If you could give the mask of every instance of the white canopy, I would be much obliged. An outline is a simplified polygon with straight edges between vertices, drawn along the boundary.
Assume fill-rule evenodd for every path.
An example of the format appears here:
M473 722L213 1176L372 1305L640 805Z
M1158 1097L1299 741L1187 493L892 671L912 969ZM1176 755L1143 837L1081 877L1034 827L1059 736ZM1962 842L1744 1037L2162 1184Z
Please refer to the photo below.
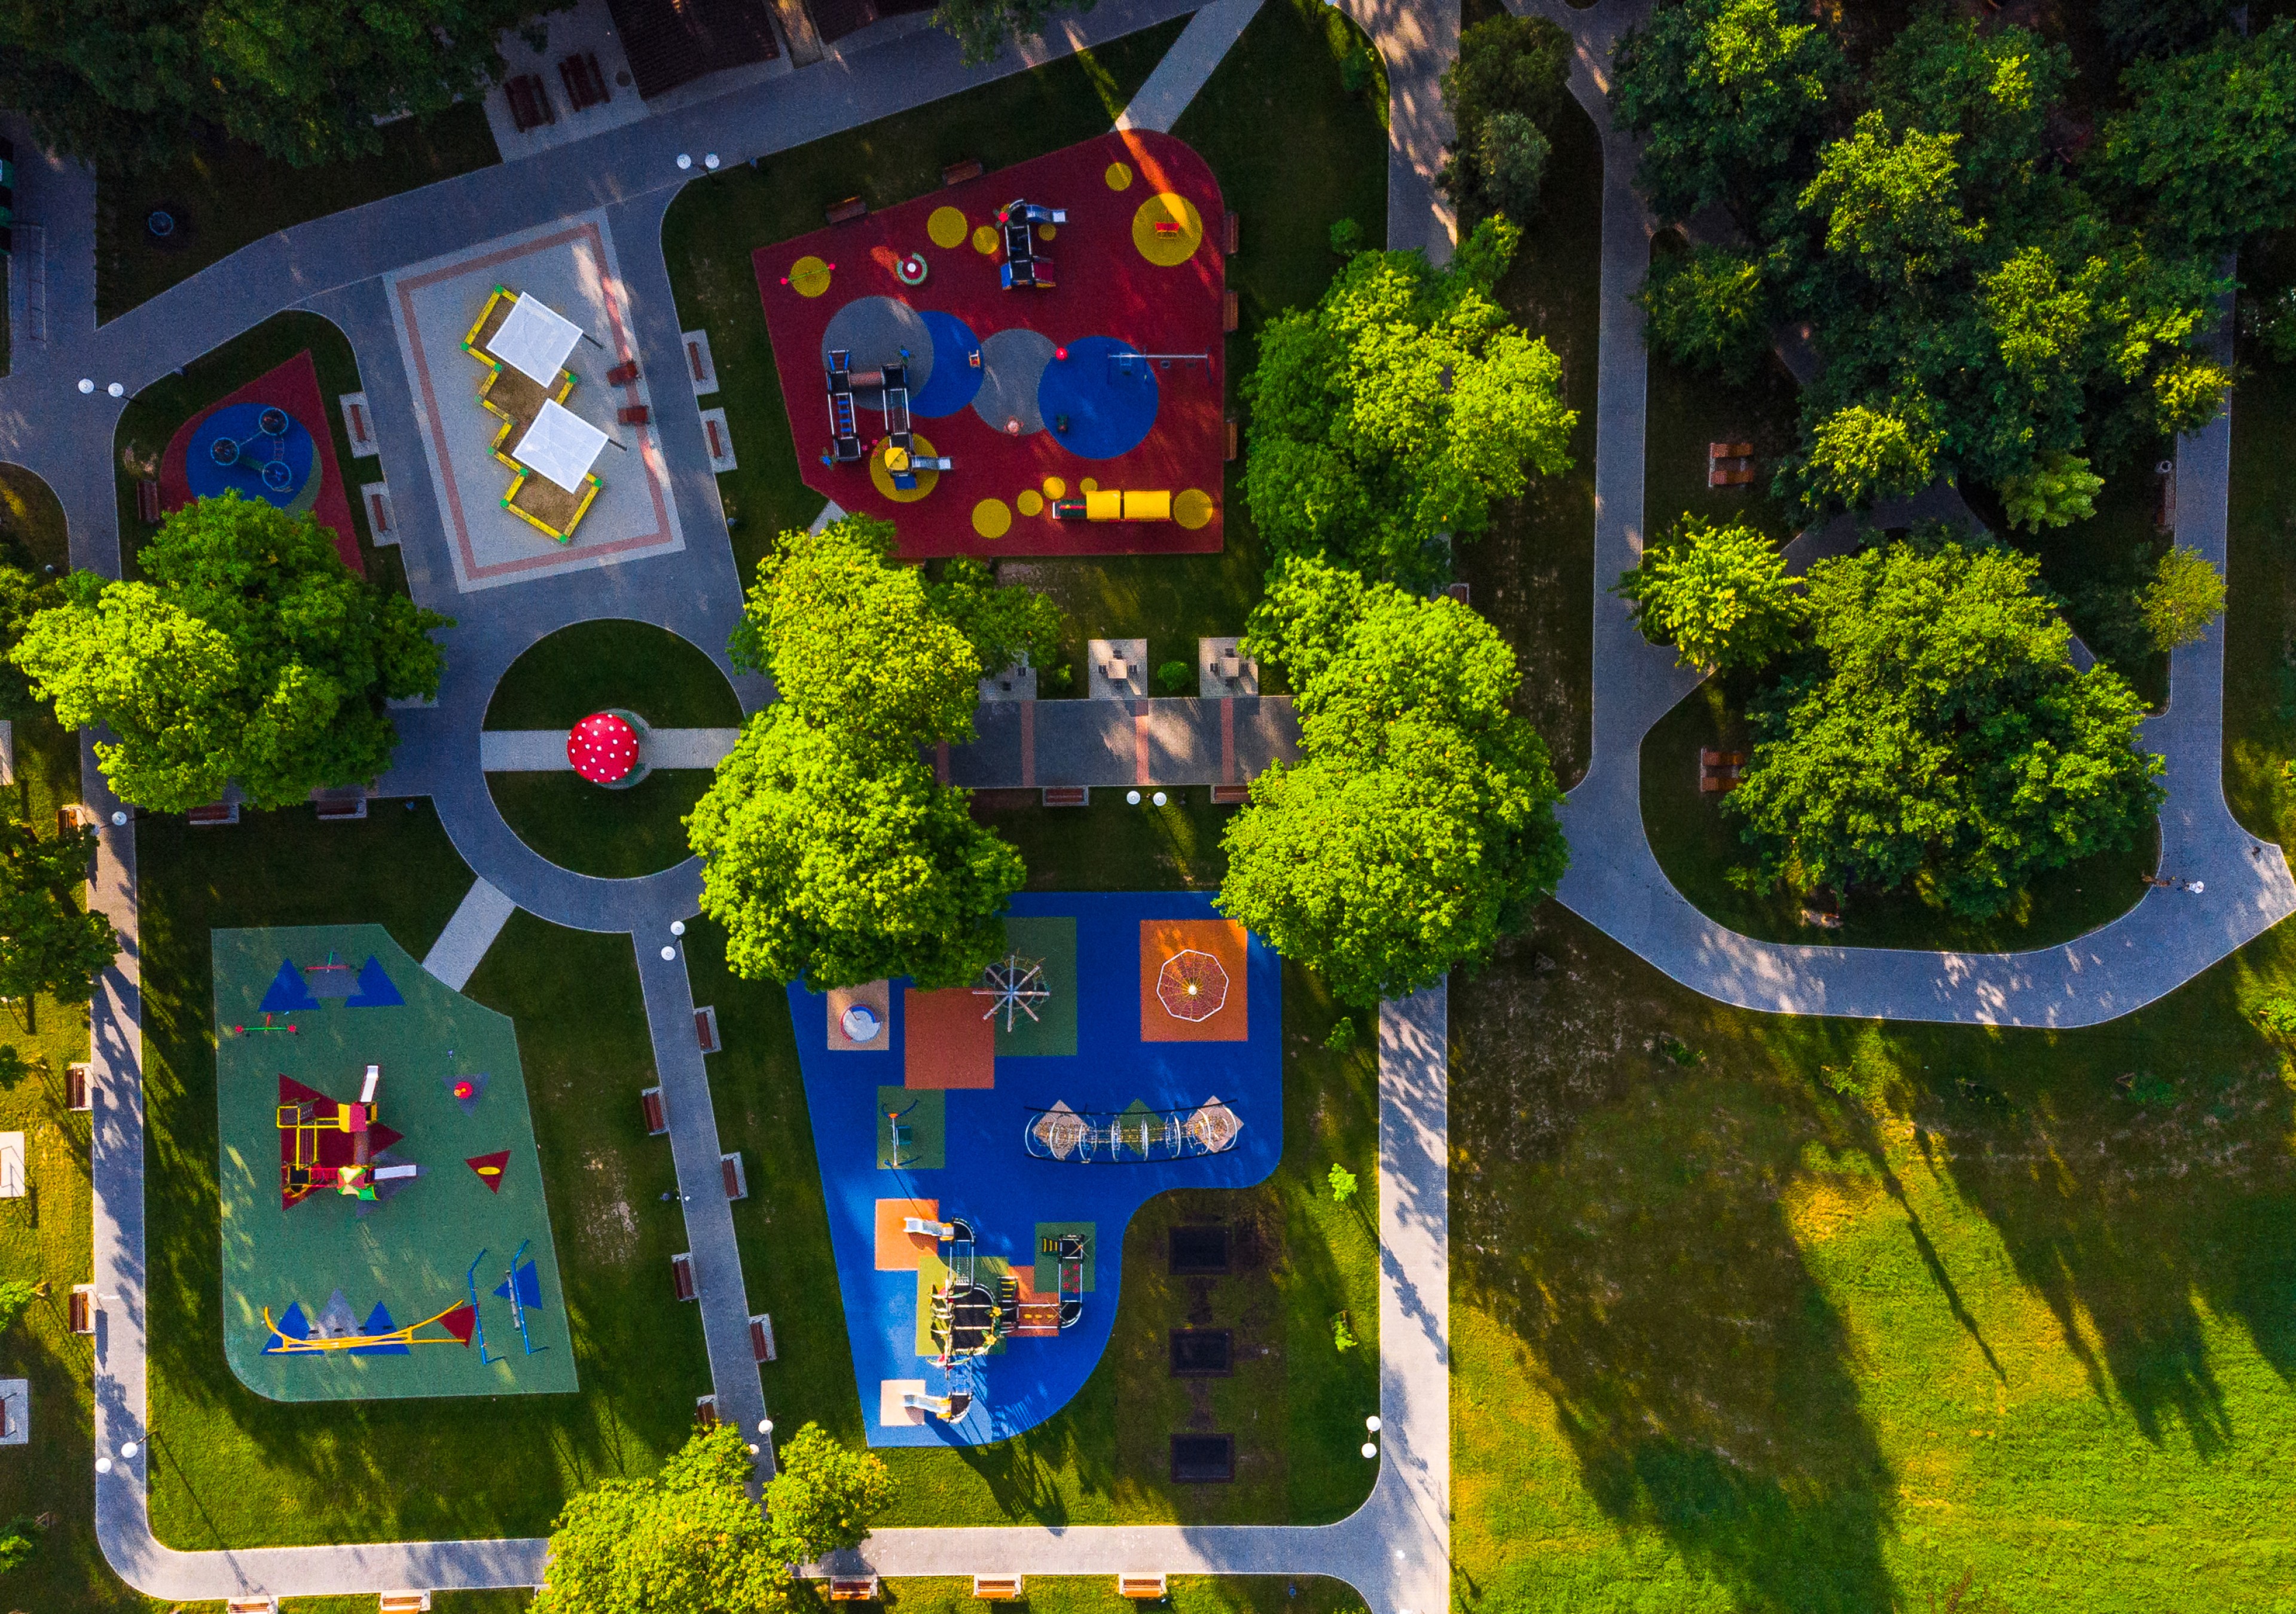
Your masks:
M512 452L514 459L570 493L578 491L585 476L609 438L605 432L554 401L545 401L535 422Z
M511 311L487 345L491 354L546 388L554 388L569 353L582 336L581 329L529 294L521 293Z

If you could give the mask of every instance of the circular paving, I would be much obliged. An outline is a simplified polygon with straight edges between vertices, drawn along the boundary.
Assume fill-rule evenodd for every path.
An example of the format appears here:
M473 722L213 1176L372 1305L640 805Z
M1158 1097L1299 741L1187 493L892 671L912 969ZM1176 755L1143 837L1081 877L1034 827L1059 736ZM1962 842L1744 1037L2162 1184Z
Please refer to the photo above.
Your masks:
M834 350L848 350L854 371L866 371L906 363L912 398L928 387L934 366L934 348L929 326L923 317L906 303L892 297L873 296L853 299L831 316L822 340L821 359L825 369ZM880 389L856 387L856 403L882 412L883 401Z
M1039 387L1056 347L1050 338L1031 330L1015 328L992 333L980 343L984 368L979 391L972 402L974 412L995 430L1006 431L1010 422L1017 421L1022 436L1043 430L1046 423L1038 404Z

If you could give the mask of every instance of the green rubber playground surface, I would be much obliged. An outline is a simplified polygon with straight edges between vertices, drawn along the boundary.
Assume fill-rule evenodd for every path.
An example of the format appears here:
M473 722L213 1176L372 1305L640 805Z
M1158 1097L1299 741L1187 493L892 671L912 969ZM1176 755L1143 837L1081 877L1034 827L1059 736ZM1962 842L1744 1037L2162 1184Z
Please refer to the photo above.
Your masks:
M446 987L395 944L380 925L214 930L224 1343L232 1371L256 1393L281 1401L574 1392L577 1372L512 1022ZM368 1063L382 1067L374 1122L401 1135L387 1156L422 1169L385 1198L364 1204L324 1186L283 1208L279 1102L282 1075L333 1101L356 1101ZM421 1328L406 1354L271 1353L264 1313L283 1323L294 1306L316 1338L331 1309L359 1335L409 1328L469 1300L476 1290L478 1331L463 1345L438 1323ZM521 1245L534 1266L522 1344L511 1299L496 1295ZM269 1017L295 1032L262 1031L264 1001L298 996L308 991L307 1005ZM305 970L334 960L357 972L372 958L388 985L373 991L371 970L347 997L351 973ZM484 1076L467 1113L446 1078ZM506 1154L498 1172L485 1177L469 1160Z

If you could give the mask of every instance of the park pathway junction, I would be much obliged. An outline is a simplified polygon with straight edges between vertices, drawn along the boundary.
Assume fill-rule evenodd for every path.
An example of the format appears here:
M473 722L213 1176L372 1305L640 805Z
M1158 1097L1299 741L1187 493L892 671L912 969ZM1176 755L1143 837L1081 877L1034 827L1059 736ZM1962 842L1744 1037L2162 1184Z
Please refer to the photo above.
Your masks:
M938 31L874 28L811 67L269 236L99 328L95 323L95 176L79 167L35 159L20 164L19 215L45 233L45 332L16 331L14 373L0 381L0 456L41 474L65 507L73 565L119 576L120 538L110 452L123 398L283 309L311 309L336 322L357 352L383 456L413 471L423 453L381 277L408 264L594 211L616 242L640 355L676 351L680 336L660 232L691 152L737 162L781 152L1173 17L1193 17L1119 126L1168 129L1257 11L1259 0L1104 0L1021 54L969 70ZM2063 947L1980 956L1757 944L1705 919L1664 880L1644 835L1638 800L1641 737L1697 680L1642 639L1601 581L1633 565L1641 549L1645 364L1635 306L1652 223L1631 186L1635 143L1611 128L1604 98L1611 49L1650 0L1512 0L1564 26L1578 44L1572 87L1604 134L1592 766L1562 811L1573 859L1560 900L1674 977L1722 1001L1767 1011L2032 1025L2094 1024L2158 998L2296 909L2285 862L2233 823L2220 792L2222 628L2174 656L2174 702L2146 731L2169 761L2162 865L2205 884L2205 897L2155 889L2124 917ZM671 928L697 909L699 863L627 881L575 876L530 852L502 820L482 780L480 727L494 684L517 654L557 628L594 618L642 619L677 632L714 657L752 711L767 693L725 660L742 592L727 545L701 543L640 562L456 594L438 509L402 492L396 504L415 598L456 616L438 704L397 713L402 744L382 793L429 796L477 881L425 964L458 987L515 907L565 926L632 937L671 1131L720 1414L752 1429L767 1413L745 1328L750 1305L718 1174L718 1149L682 952ZM1384 1006L1380 1027L1381 1427L1376 1487L1357 1513L1332 1526L918 1528L878 1531L844 1564L887 1576L966 1573L1338 1575L1379 1614L1438 1614L1451 1604L1446 997L1441 987ZM96 1523L105 1557L129 1585L168 1601L536 1584L545 1543L530 1539L417 1542L183 1553L153 1538L147 1507L144 1167L135 833L83 744L83 796L102 820L93 901L115 921L125 947L94 1003L95 1381ZM1448 257L1453 225L1433 182L1449 132L1437 79L1457 52L1457 6L1424 0L1343 0L1387 61L1391 94L1388 244ZM2179 540L2224 562L2230 422L2225 417L2178 446ZM696 404L681 394L655 399L680 525L694 535L724 530Z

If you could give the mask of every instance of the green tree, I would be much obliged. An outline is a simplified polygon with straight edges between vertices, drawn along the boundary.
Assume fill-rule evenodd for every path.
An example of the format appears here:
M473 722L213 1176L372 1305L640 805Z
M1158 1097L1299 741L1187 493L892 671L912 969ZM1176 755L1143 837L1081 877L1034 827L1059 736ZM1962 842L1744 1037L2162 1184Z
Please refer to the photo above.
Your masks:
M537 50L542 45L535 0L365 0L359 4L311 6L277 0L92 0L63 8L20 3L0 8L0 102L29 115L41 139L104 168L133 168L181 159L210 127L299 166L357 157L383 149L375 118L404 111L427 118L465 96L474 99L507 71L496 37L521 26Z
M2183 52L2226 26L2235 0L2099 0L2095 9L2096 20L2115 53L2125 61Z
M1438 179L1467 225L1497 211L1520 222L1534 216L1550 150L1549 130L1569 104L1567 80L1573 49L1567 33L1550 20L1503 14L1480 21L1462 31L1459 57L1441 76L1440 91L1457 133Z
M1759 263L1742 251L1700 245L1688 250L1657 253L1636 299L1645 314L1645 344L1679 365L1718 374L1734 382L1753 377L1773 346L1767 316L1767 296Z
M56 583L16 566L0 563L0 710L21 710L30 699L29 683L12 658L37 614L62 603L64 596Z
M2195 548L2177 545L2161 556L2154 579L2140 593L2140 607L2152 648L2164 652L2199 640L2226 606L2226 590L2223 575Z
M985 676L993 676L1009 666L1022 664L1037 669L1039 689L1054 692L1067 687L1071 673L1062 649L1069 635L1067 619L1051 598L1024 586L996 585L989 569L979 561L959 557L945 562L940 581L925 586L925 598L934 614L960 631L971 644Z
M962 61L968 66L980 66L997 59L1012 41L1040 37L1052 20L1066 12L1086 13L1092 10L1095 0L940 0L931 17L932 23L958 42Z
M1302 726L1301 760L1263 772L1224 839L1230 864L1218 904L1290 957L1320 971L1344 1003L1366 1004L1439 980L1454 964L1478 960L1560 881L1568 856L1552 807L1559 796L1543 742L1509 704L1521 679L1512 650L1485 619L1447 599L1426 600L1306 559L1285 561L1251 627L1256 652L1280 661L1294 684Z
M604 1480L571 1498L559 1515L549 1540L545 1585L530 1604L535 1614L636 1614L643 1610L676 1610L678 1614L760 1614L791 1608L789 1569L767 1520L746 1489L754 1466L740 1430L724 1424L693 1437L652 1479Z
M2087 458L2054 452L2038 461L2030 474L2006 479L1999 488L2011 526L2038 533L2045 528L2061 528L2095 515L2094 496L2105 481L2091 471Z
M785 532L760 565L731 649L735 662L770 672L781 699L752 717L688 821L689 843L707 862L701 910L727 928L729 963L744 977L804 981L816 990L904 975L930 988L972 980L1005 945L1002 912L1026 876L1019 854L970 817L968 792L937 782L922 747L971 739L982 660L971 633L1011 650L1006 634L1037 634L1041 613L967 572L941 586L947 608L939 610L918 568L890 564L893 529L866 518L847 518L816 533Z
M1651 643L1674 645L1681 664L1710 671L1761 667L1790 650L1805 613L1799 584L1788 575L1783 553L1767 537L1742 522L1721 526L1686 513L1673 533L1645 550L1641 562L1620 577L1615 591L1633 603L1637 625Z
M872 1453L848 1448L809 1422L780 1447L776 1476L765 1487L764 1504L776 1558L799 1565L814 1561L826 1553L857 1546L868 1533L868 1521L890 1502L894 1487L886 1465Z
M1645 135L1638 184L1664 222L1679 222L1710 204L1722 203L1749 235L1758 237L1791 193L1809 150L1822 135L1828 101L1847 72L1841 52L1825 31L1807 21L1788 21L1802 11L1772 0L1686 0L1662 7L1620 42L1614 61L1613 107L1620 126Z
M1485 219L1446 270L1434 271L1418 252L1360 251L1347 261L1316 308L1280 314L1263 329L1259 364L1242 389L1254 412L1244 489L1255 524L1278 553L1333 554L1373 576L1424 584L1445 571L1442 536L1470 540L1488 528L1493 501L1521 494L1530 466L1549 476L1568 468L1567 440L1577 416L1561 403L1561 364L1546 344L1510 324L1489 295L1510 258L1520 231L1505 219Z
M226 494L171 513L138 555L146 582L107 582L92 572L75 572L63 585L64 603L36 615L14 657L66 727L109 726L118 739L96 742L95 754L112 789L122 799L171 813L216 800L234 779L253 807L271 808L305 800L315 787L369 782L386 767L397 736L384 709L389 699L436 696L441 657L429 633L452 622L349 573L337 555L333 536L313 519Z
M1357 1176L1341 1165L1335 1163L1330 1167L1326 1180L1334 1202L1342 1205L1351 1200L1358 1191Z
M0 1334L4 1334L20 1320L38 1296L38 1289L35 1284L20 1280L0 1281Z
M1944 435L1931 423L1928 399L1899 397L1881 405L1852 404L1817 422L1808 442L1803 475L1807 498L1816 505L1832 501L1851 509L1864 509L1878 499L1909 496L1928 486L1934 477Z
M92 997L94 976L111 965L119 950L116 931L104 914L84 908L81 899L94 848L94 832L85 828L43 839L30 824L0 819L0 998L19 1002L42 993L69 1004L86 1004Z
M2150 199L2152 222L2202 251L2222 250L2253 232L2281 228L2296 217L2296 20L2283 18L2257 36L2243 40L2226 33L2207 50L2136 63L2123 77L2134 103L2107 122L2103 135L2102 172Z
M1956 913L1981 919L2001 912L2036 874L2131 840L2146 829L2161 799L2161 758L2136 749L2144 709L2126 682L2102 665L2079 673L2069 658L2070 629L2035 584L2038 561L2005 549L1898 543L1816 564L1807 576L1814 642L1803 662L1756 702L1753 762L1724 807L1742 819L1763 878L1809 889L1891 890L1917 881Z

